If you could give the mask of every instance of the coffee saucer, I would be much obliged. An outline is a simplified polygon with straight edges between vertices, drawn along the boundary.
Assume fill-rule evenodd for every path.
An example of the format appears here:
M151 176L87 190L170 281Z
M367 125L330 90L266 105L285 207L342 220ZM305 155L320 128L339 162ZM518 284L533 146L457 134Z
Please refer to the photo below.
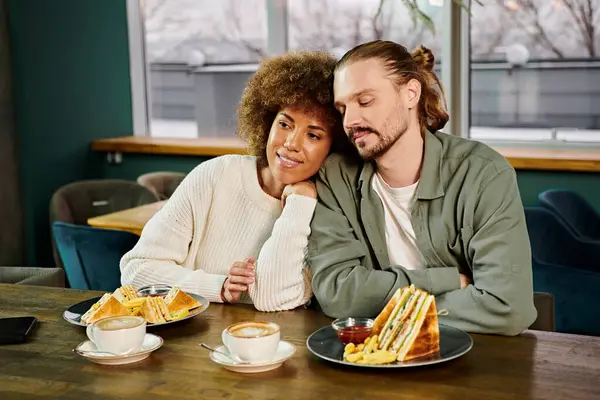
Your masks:
M163 339L160 337L146 332L141 350L135 353L124 355L110 355L106 353L99 352L94 343L89 340L87 340L79 344L74 350L76 352L80 355L96 363L106 365L120 365L129 364L141 361L149 357L152 352L160 348L163 344Z
M281 340L278 345L278 348L274 359L270 361L261 363L236 363L227 357L215 352L210 352L210 359L214 362L222 366L226 369L234 372L247 373L256 373L269 371L278 368L295 354L296 350L295 346L288 342ZM229 355L229 352L225 345L220 345L214 349Z

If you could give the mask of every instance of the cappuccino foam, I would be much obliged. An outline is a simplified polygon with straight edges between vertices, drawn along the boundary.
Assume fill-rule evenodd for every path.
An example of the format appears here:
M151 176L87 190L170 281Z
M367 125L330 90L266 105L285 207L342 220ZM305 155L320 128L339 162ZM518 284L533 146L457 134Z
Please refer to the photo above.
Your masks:
M114 330L128 329L136 327L142 324L144 322L140 319L136 318L114 317L101 320L96 323L96 327L101 330L107 331Z
M230 328L229 331L233 336L246 338L250 338L266 336L270 335L278 331L273 325L262 323L242 323L244 324L235 325Z

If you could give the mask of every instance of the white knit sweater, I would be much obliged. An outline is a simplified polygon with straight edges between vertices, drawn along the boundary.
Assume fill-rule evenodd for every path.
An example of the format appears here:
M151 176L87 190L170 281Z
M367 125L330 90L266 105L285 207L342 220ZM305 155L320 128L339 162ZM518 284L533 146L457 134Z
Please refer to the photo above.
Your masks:
M290 310L304 304L312 297L310 270L305 264L305 252L310 232L310 224L316 204L316 199L299 195L290 195L282 212L280 201L266 194L260 186L257 175L256 158L249 156L228 155L215 158L200 164L187 176L164 206L146 225L136 246L123 257L120 264L122 285L132 285L136 288L151 284L168 284L205 297L212 302L221 302L221 288L233 263L251 257L256 257L255 282L241 298L241 302L252 303L260 311Z

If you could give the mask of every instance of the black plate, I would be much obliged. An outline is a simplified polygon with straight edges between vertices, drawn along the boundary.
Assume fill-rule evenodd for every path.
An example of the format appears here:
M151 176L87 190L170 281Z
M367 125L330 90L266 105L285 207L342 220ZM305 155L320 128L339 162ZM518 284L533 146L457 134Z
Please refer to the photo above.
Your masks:
M419 358L405 362L397 362L392 364L378 365L370 365L351 363L343 360L344 345L339 339L334 329L329 325L318 330L311 334L307 340L307 347L313 354L320 358L334 363L357 367L380 368L401 368L421 366L436 364L448 361L464 355L472 348L473 344L472 338L464 331L445 325L440 324L440 352L436 356Z
M81 316L87 312L92 305L98 301L101 297L94 297L74 304L64 311L63 316L64 319L72 324L80 326L87 326L87 324L81 322ZM189 293L189 295L201 303L202 306L192 309L187 317L173 321L169 321L165 323L155 324L147 323L147 327L162 326L179 322L195 317L205 311L209 305L209 301L201 296Z

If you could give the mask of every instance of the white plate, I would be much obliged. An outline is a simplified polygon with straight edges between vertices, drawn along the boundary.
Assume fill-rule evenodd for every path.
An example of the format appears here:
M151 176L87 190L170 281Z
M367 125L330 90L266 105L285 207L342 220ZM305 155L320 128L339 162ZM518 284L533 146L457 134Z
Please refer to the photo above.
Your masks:
M96 363L106 365L121 365L133 363L141 361L149 357L152 352L160 348L163 344L163 339L160 337L152 334L146 333L142 347L142 349L138 352L131 354L119 356L108 355L105 353L94 353L98 351L94 343L88 340L81 343L74 349L78 354Z
M282 340L279 343L276 355L274 359L268 362L255 364L238 364L233 362L228 358L220 354L214 352L210 352L210 359L216 363L231 371L243 373L256 373L269 371L278 368L295 354L296 350L295 346L288 342ZM224 345L220 345L215 350L220 351L226 354L229 354L228 350Z

